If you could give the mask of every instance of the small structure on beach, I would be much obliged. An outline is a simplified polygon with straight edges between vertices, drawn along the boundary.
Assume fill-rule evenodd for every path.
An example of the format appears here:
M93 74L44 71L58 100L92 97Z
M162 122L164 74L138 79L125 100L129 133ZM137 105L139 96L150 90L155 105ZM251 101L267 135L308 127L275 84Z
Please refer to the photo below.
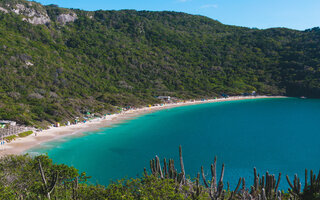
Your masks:
M18 135L20 133L33 130L36 128L32 127L28 127L21 125L17 124L15 121L5 120L0 120L0 138L6 138L6 137L14 135Z
M7 126L16 126L16 122L14 121L4 120L0 120L0 128L5 128Z
M158 96L157 98L164 101L170 101L171 99L171 97L169 96Z
M240 94L243 96L257 96L257 95L256 91L252 91L251 93L246 93L248 92L245 93Z
M229 95L223 93L223 94L220 95L224 98L229 98Z

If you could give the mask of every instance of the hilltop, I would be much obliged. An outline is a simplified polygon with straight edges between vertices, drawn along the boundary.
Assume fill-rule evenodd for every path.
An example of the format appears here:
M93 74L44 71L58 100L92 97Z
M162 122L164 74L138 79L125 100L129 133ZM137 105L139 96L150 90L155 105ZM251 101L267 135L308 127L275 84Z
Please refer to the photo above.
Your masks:
M254 91L260 94L316 97L320 97L320 33L319 28L302 31L279 28L262 30L226 25L206 17L174 12L157 12L128 10L116 11L98 11L92 12L80 10L60 8L55 5L44 6L38 3L21 0L0 0L0 119L6 119L33 126L68 120L87 112L103 113L116 111L117 107L146 105L158 102L155 96L168 95L183 99L218 96L222 93L233 95Z

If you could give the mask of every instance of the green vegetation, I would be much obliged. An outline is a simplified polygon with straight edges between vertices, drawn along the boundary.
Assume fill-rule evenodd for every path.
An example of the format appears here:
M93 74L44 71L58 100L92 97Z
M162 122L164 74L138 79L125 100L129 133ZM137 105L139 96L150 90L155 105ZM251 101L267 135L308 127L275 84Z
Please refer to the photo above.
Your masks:
M13 135L5 137L4 140L8 141L6 142L11 142L11 141L16 139L18 137L26 137L32 134L34 132L32 131L27 131L25 132L19 133L17 137L17 135Z
M10 13L0 12L0 118L13 120L28 125L45 125L59 121L70 120L87 112L103 114L116 111L116 107L149 105L158 102L155 96L168 95L183 99L218 96L222 93L236 95L246 92L256 91L260 94L297 96L320 97L320 29L316 28L304 31L299 31L282 28L262 30L223 25L217 21L205 17L173 12L156 12L127 10L117 11L98 11L92 12L63 9L54 5L46 6L33 4L34 8L47 13L52 22L43 25L35 25L22 21L23 16ZM72 12L77 14L78 20L63 25L57 21L58 14ZM1 0L0 6L5 6L6 2L28 4L22 0L8 1Z
M26 137L32 134L34 132L32 131L25 131L27 132L19 133L18 136L21 137Z
M9 142L11 142L11 141L16 139L18 137L16 135L13 135L6 137L3 139Z
M0 159L0 199L12 200L19 199L106 199L152 199L153 197L157 199L184 199L183 193L175 189L179 186L172 180L162 180L152 176L127 180L121 180L111 184L107 187L99 185L93 185L88 183L88 176L84 173L79 174L77 169L63 165L53 164L51 159L46 156L39 156L32 158L26 155L22 156L8 156Z
M228 182L227 186L223 183L224 166L218 179L216 168L216 159L211 167L212 177L205 176L202 168L202 181L200 178L200 172L195 179L191 179L186 176L184 170L179 173L170 159L168 165L164 164L162 168L158 157L151 161L151 175L146 170L142 178L123 179L116 182L111 183L107 186L95 185L89 182L90 177L83 172L81 174L77 169L61 164L53 164L52 160L45 155L43 155L32 158L27 155L17 156L5 156L0 159L0 199L12 200L19 199L84 199L109 199L113 200L126 199L190 199L194 200L199 199L225 200L256 199L268 199L281 200L293 199L300 200L319 199L320 191L320 178L310 170L310 179L308 179L308 172L306 169L306 184L301 192L301 184L299 179L296 175L293 183L287 178L292 188L285 191L278 191L278 184L281 179L281 173L276 181L275 176L267 173L261 178L254 169L254 185L250 186L246 185L245 179L240 178L237 186L234 190L230 190ZM184 162L180 160L180 168Z

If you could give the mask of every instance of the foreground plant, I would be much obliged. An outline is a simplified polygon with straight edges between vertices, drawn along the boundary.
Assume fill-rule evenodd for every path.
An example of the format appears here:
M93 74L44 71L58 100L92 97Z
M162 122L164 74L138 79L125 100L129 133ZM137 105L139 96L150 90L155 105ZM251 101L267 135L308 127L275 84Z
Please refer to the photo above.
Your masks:
M224 179L225 166L223 164L220 173L217 172L217 158L211 165L211 176L206 176L202 165L196 177L192 179L186 174L183 159L181 145L179 148L179 159L180 171L177 170L173 159L163 159L163 165L157 155L154 159L150 161L150 173L145 168L143 178L122 179L111 183L107 186L95 185L89 182L89 177L84 173L79 173L77 169L61 164L54 164L50 158L45 155L37 156L33 158L27 155L21 156L8 156L0 158L0 199L10 200L49 199L70 199L74 200L99 199L109 199L113 200L124 199L190 199L194 200L198 199L219 200L285 200L289 199L294 200L299 200L320 199L320 177L310 171L310 180L306 169L304 189L301 189L300 178L296 175L292 183L287 175L287 180L290 186L287 193L279 190L279 184L281 180L281 172L278 177L267 173L261 176L254 167L253 172L254 178L252 186L247 186L245 178L239 178L238 182L234 191L230 190L229 183L225 184Z
M310 185L308 182L307 170L306 169L305 182L305 187L301 193L301 184L299 179L296 174L293 185L287 175L287 180L291 188L287 193L278 190L281 179L281 172L276 179L276 176L268 173L260 177L255 167L254 170L254 176L253 185L247 188L245 178L240 178L234 191L230 191L229 182L228 184L227 190L225 190L223 180L225 167L223 163L219 180L216 173L217 157L214 158L214 162L211 166L211 176L209 181L204 173L204 169L201 165L201 174L203 185L200 185L200 173L197 174L197 178L193 181L190 179L185 179L185 173L182 154L182 149L180 145L179 150L179 155L181 172L178 172L174 165L174 160L169 159L168 167L165 157L164 160L162 169L158 155L154 159L150 161L151 175L160 179L172 179L179 186L175 189L182 191L180 192L184 194L185 198L198 199L207 196L207 199L218 200L227 199L231 200L236 199L279 200L284 199L320 199L320 172L316 179L316 176L311 169L310 174ZM148 176L146 169L145 170L145 175ZM183 188L188 188L188 190L183 190Z

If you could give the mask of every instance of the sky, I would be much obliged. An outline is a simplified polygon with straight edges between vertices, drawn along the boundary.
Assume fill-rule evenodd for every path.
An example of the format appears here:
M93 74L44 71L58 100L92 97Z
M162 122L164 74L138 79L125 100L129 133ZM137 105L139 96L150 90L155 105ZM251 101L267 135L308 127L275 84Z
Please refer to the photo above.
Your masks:
M139 10L162 11L174 11L183 12L191 14L202 15L219 21L224 24L263 29L277 27L283 27L301 30L320 26L320 0L35 0L45 5L52 4L56 4L61 7L70 8L75 8L92 11L97 10L113 10L132 9Z

